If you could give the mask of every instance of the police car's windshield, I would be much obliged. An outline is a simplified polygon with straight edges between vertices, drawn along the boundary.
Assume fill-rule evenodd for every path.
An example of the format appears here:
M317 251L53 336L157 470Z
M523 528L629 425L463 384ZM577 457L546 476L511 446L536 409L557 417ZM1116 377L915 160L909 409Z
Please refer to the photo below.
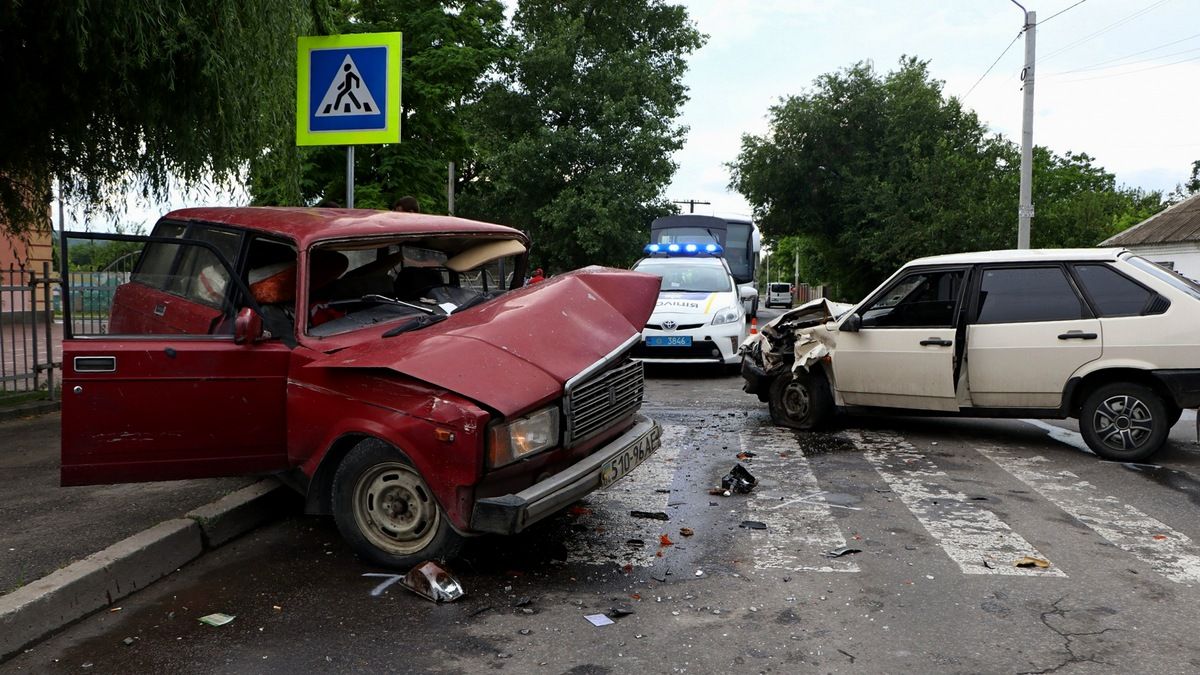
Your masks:
M721 265L706 265L649 260L641 262L634 268L638 271L661 276L661 291L700 292L729 292L732 288L730 277Z

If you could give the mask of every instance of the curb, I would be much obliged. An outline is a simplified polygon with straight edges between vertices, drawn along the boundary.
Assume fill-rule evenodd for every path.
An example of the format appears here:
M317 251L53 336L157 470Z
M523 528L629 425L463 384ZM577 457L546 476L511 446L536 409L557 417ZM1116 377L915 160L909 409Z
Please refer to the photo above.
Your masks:
M115 602L173 572L186 563L271 519L287 501L288 491L276 479L268 478L234 492L189 513L183 518L166 521L132 536L12 592L0 597L0 662L53 632Z
M61 410L61 401L37 401L39 402L28 403L10 407L0 408L0 421L4 421L45 414Z

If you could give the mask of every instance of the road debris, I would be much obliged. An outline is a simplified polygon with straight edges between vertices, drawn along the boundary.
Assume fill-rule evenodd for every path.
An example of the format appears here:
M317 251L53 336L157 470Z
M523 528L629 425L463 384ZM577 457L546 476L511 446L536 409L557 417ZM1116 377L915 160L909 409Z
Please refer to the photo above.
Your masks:
M630 615L635 613L633 609L627 606L619 605L611 608L607 615L609 617L614 619Z
M742 460L750 459L755 457L756 453L749 451L744 451L737 454L737 459Z
M738 463L722 478L721 487L726 490L742 494L748 493L757 485L757 481L754 477L742 464Z
M210 626L217 627L225 625L231 622L235 619L235 615L229 615L221 613L214 613L198 618L200 622Z
M401 585L420 596L436 603L456 601L465 595L465 591L453 573L432 561L426 561L412 568L401 580Z
M524 607L528 606L532 603L532 599L528 596L521 596L517 601L514 606L517 607Z
M640 518L660 520L665 521L669 520L668 514L664 512L651 512L634 510L630 511L630 515L635 518Z
M743 520L739 526L740 528L756 530L767 530L767 525L761 521L749 520Z
M644 540L636 538L631 538L626 541L626 545L632 547L636 548L640 548L644 546Z
M849 547L840 547L823 553L824 556L830 558L836 558L851 554L862 553L861 549Z
M130 646L134 644L134 638L130 637L127 637L121 641L126 646Z
M583 617L594 626L599 627L607 625L611 625L615 623L614 621L604 614L595 614L591 615L586 615Z
M673 545L674 543L667 534L661 534L660 537L660 547L668 547Z
M1025 556L1014 562L1015 567L1027 568L1031 568L1035 567L1040 568L1050 568L1050 563L1046 560L1029 556Z
M682 527L679 531L680 534L685 537L689 537L694 535L694 531L690 528L686 527Z

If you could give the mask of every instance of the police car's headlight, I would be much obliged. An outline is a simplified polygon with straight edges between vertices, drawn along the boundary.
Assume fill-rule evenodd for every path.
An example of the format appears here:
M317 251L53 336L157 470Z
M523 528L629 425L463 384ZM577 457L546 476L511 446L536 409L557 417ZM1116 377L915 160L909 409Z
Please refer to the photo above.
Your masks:
M488 451L490 467L499 467L513 462L535 453L557 445L559 437L559 411L557 407L549 407L510 422L495 425L491 427Z
M737 322L742 318L736 306L732 306L721 310L716 313L711 323L713 325L719 325Z

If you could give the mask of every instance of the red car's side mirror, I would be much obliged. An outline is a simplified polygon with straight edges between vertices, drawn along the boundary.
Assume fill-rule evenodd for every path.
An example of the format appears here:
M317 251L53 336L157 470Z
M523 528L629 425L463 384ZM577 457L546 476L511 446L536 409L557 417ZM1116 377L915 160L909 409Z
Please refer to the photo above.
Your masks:
M234 332L234 344L248 344L253 345L259 341L263 333L263 321L261 316L248 306L239 310L235 319Z

